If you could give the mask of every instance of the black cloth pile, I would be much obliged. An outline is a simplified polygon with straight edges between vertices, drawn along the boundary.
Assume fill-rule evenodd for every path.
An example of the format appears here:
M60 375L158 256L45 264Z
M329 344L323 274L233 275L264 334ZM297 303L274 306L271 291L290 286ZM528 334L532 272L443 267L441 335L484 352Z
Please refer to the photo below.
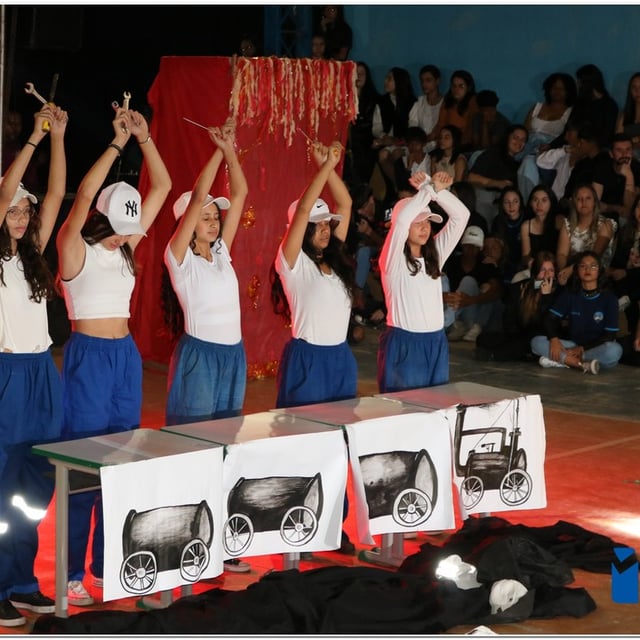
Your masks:
M243 591L213 589L199 595L182 598L163 610L132 612L86 612L66 618L44 615L37 620L32 631L36 634L312 634L427 634L442 633L458 625L508 623L527 619L566 616L582 617L595 609L595 602L584 589L565 587L573 581L572 567L609 574L616 542L564 521L550 527L534 528L511 524L499 518L471 518L442 546L424 544L418 553L408 557L397 572L369 567L328 567L302 572L295 570L269 573ZM477 568L480 587L468 590L458 589L452 580L436 580L435 569L439 560L455 553ZM501 579L516 579L528 589L526 595L504 611L492 615L488 597L492 584Z

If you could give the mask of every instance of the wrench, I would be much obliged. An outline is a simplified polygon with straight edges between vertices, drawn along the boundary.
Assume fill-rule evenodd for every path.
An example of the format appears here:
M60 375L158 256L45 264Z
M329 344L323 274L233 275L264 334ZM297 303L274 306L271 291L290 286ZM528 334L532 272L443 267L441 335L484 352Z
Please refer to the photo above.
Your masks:
M129 104L131 96L131 93L127 91L123 91L123 103L122 108L127 111L129 110ZM124 134L128 134L128 129L127 127L123 127Z
M40 94L36 90L33 83L27 82L25 85L25 93L30 94L37 98L42 104L49 104L45 98ZM42 129L44 131L50 131L50 123L47 119L43 122Z

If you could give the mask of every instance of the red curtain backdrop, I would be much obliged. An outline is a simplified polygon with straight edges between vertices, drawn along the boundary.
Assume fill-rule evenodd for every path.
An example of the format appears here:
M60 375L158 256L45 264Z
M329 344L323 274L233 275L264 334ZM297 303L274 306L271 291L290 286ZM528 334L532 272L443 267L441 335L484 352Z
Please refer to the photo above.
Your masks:
M307 150L305 134L326 144L338 139L345 145L349 123L358 111L355 84L355 63L279 58L165 57L147 98L153 110L151 133L172 177L173 188L156 221L136 252L138 276L132 303L131 329L143 358L167 363L174 345L164 329L160 296L163 251L174 229L173 203L180 194L191 189L199 172L214 150L206 130L184 121L185 117L206 126L221 125L230 114L235 117L238 155L248 182L249 190L241 223L232 250L233 263L239 280L243 333L247 354L249 379L275 375L283 346L291 331L282 317L275 314L271 306L269 272L287 223L287 210L290 203L299 197L317 169ZM228 174L221 167L212 191L213 196L229 194ZM143 169L138 187L143 195L148 187L148 176ZM324 197L332 204L329 194L325 192Z

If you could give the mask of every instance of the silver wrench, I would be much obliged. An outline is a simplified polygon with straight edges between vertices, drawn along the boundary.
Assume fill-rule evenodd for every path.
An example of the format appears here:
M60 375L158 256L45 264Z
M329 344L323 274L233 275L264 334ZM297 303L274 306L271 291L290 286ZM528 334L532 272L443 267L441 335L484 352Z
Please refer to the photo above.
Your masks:
M40 94L36 90L33 83L27 82L25 85L25 93L30 94L37 98L42 104L49 104L47 100ZM50 131L50 123L47 119L43 122L42 129L44 131Z

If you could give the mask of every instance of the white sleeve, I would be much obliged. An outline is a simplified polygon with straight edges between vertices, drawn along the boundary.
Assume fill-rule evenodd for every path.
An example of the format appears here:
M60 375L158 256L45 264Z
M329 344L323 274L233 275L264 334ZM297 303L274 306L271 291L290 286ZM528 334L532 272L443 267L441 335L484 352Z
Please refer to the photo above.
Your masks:
M558 163L567 153L563 147L555 149L550 149L540 154L536 157L536 163L538 167L545 169L554 169Z
M467 207L455 196L447 190L442 190L437 193L434 192L434 199L444 210L448 216L448 221L439 233L435 237L435 241L439 256L441 269L444 264L455 248L463 234L469 219L470 213Z
M418 119L418 110L419 100L416 100L411 109L409 114L408 123L408 127L419 127L420 125Z
M376 105L373 116L372 125L372 134L374 138L378 138L385 134L383 127L382 119L379 105Z

